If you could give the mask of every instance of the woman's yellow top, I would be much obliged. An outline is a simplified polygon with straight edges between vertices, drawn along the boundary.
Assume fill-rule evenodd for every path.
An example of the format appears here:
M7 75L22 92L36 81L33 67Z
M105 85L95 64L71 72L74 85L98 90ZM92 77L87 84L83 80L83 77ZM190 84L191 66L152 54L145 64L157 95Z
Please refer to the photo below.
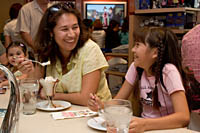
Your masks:
M104 71L108 66L108 64L101 50L97 44L91 40L89 39L84 45L82 48L80 48L77 54L74 58L71 58L66 68L68 72L66 74L62 75L62 66L60 61L57 57L56 62L56 64L47 66L46 72L46 76L51 76L59 79L59 82L56 88L56 92L65 93L72 93L79 92L81 91L82 83L82 79L84 75L99 69L101 70L101 76L99 86L97 91L97 95L101 100L106 101L111 99L111 94L109 89Z

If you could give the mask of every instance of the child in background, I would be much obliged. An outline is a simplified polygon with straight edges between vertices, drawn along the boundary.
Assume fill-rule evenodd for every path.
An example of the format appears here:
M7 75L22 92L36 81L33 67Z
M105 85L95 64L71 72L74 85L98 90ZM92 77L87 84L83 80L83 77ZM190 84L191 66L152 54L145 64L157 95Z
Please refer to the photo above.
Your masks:
M7 66L10 70L15 75L17 79L22 79L26 78L27 75L26 74L22 74L19 70L18 72L17 66L18 64L17 62L17 58L27 58L28 53L27 50L26 46L23 43L19 42L11 42L7 48L6 51L8 62L8 66ZM3 80L0 84L0 88L2 88L4 86L8 86L8 80Z
M122 25L122 29L118 32L120 39L120 43L123 44L128 44L129 42L129 23L128 18L125 18L123 24Z
M126 79L122 87L114 99L128 99L131 93L133 93L133 96L141 103L143 111L142 110L141 117L143 118L133 117L129 126L129 133L138 132L142 132L150 130L177 128L184 127L188 125L190 118L190 114L187 102L186 97L188 90L187 76L183 69L181 60L182 61L180 48L178 46L178 40L175 34L171 31L167 29L161 28L144 28L143 30L138 32L134 34L135 44L131 51L134 53L134 61L129 68L125 78ZM90 94L90 99L88 102L88 107L93 110L96 110L103 107L103 103L99 99L97 96Z

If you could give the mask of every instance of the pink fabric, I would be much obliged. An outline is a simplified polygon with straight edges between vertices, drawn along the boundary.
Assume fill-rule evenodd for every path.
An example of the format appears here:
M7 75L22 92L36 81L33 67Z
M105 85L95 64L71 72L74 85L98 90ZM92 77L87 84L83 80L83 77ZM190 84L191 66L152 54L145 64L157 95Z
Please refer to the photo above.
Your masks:
M195 26L193 29L192 29L185 35L184 36L182 42L182 49L183 65L189 67L189 69L193 70L194 74L194 76L199 83L200 83L200 25Z
M184 91L184 88L182 82L181 77L178 71L174 65L172 64L166 64L164 68L163 69L163 77L164 85L166 86L167 92L159 83L158 86L158 98L161 105L160 109L159 110L155 110L152 105L153 105L152 100L152 91L155 87L155 77L147 77L145 73L144 71L141 78L141 83L140 100L143 106L143 108L142 117L147 118L155 118L167 115L172 114L174 111L170 95L175 92L178 91ZM135 67L133 62L130 66L125 78L132 86L134 84L135 78L137 74L136 68Z

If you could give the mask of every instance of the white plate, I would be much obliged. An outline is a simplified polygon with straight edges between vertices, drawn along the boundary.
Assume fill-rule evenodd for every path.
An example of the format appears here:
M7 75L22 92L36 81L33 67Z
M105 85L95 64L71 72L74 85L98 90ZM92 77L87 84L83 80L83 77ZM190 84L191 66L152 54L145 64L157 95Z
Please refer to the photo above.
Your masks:
M47 105L48 101L46 100L47 101L42 101L37 103L36 106L37 109L47 111L57 111L65 109L70 107L71 105L72 104L66 101L62 101L56 100L52 102L56 105L60 105L62 107L57 107L55 108L51 107L47 107Z
M106 127L103 126L103 122L105 122L105 120L103 118L99 117L94 117L90 119L87 121L88 126L95 129L103 131L106 131Z

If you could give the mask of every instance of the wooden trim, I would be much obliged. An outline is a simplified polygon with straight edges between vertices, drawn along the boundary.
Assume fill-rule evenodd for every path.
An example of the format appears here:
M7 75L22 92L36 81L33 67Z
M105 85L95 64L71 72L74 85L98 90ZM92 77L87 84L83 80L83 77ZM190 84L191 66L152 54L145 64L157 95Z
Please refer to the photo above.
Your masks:
M158 13L163 13L178 12L188 12L186 11L190 12L193 11L197 12L195 11L200 11L200 9L196 8L158 8L156 9L145 9L135 10L135 14L143 14Z

